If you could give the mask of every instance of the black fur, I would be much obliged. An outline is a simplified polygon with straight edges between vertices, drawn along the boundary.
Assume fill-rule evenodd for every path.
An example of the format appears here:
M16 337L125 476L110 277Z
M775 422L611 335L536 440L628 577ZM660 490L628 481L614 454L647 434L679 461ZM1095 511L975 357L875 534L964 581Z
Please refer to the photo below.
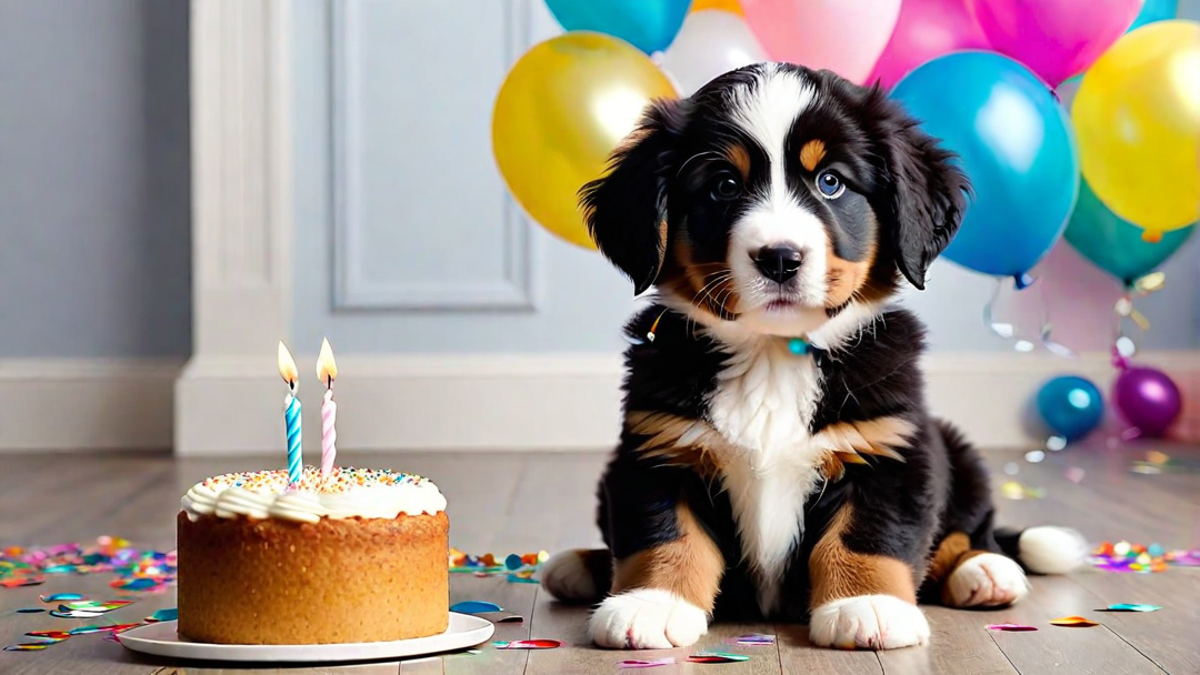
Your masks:
M805 509L805 528L782 584L780 619L806 620L809 583L807 559L833 515L847 502L854 504L854 523L843 540L852 551L891 556L909 563L921 578L937 542L952 530L968 532L977 548L999 552L991 534L992 503L981 458L952 428L929 417L924 405L923 380L916 360L924 348L924 332L918 320L906 310L891 310L880 315L858 343L817 360L826 386L810 429L813 434L835 422L867 420L896 415L913 421L920 431L909 449L901 449L905 462L874 458L869 465L850 465L843 480L818 487ZM689 467L670 465L636 451L645 440L627 430L600 483L598 521L604 540L618 558L676 538L674 508L682 499L722 550L728 568L718 598L716 616L748 620L761 617L754 580L741 555L742 548L729 499L720 488ZM626 352L625 406L630 410L667 412L695 419L706 418L706 398L715 386L715 378L728 353L710 339L697 335L685 318L668 310L659 322L655 341L632 345ZM631 338L641 338L665 308L653 305L634 317L626 328Z

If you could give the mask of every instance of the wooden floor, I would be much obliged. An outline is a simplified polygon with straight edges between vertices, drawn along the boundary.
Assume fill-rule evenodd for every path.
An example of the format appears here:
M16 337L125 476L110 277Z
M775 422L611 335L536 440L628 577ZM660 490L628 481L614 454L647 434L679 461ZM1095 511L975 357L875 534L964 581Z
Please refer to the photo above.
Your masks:
M880 653L819 650L808 645L804 626L716 625L696 648L636 653L596 650L585 639L586 610L559 606L534 586L453 574L452 600L489 600L526 617L525 623L499 625L494 639L555 638L566 643L561 649L533 652L497 651L487 645L479 655L459 654L409 662L295 669L307 673L449 673L528 674L613 673L622 659L673 656L682 661L699 648L723 648L751 654L751 661L725 665L680 664L652 669L651 673L851 673L943 673L948 675L1073 673L1200 673L1200 569L1173 568L1157 575L1130 575L1088 570L1067 577L1034 579L1032 596L1018 607L986 613L927 608L933 632L933 646ZM0 456L0 545L48 544L91 539L102 534L121 535L146 548L173 549L173 522L182 492L197 480L212 474L282 465L282 457L183 461L156 455ZM403 469L431 476L448 495L453 545L472 553L511 553L594 545L598 540L592 520L594 484L605 457L598 454L545 455L457 454L349 455L342 463ZM1001 500L1001 522L1021 526L1052 522L1075 526L1091 539L1157 541L1168 547L1200 547L1200 472L1141 476L1128 472L1129 461L1141 452L1072 447L1037 465L1025 464L1018 453L993 453L996 486L1008 478L1001 468L1012 461L1021 465L1017 480L1046 490L1042 500ZM0 674L60 673L131 674L275 672L269 669L234 669L215 664L179 664L139 657L96 635L76 637L42 652L0 653ZM83 592L102 599L108 593L107 574L52 578L43 586L0 590L0 642L12 645L26 631L78 625L80 621L11 613L14 608L36 605L38 593ZM134 622L175 602L170 594L147 598L107 616ZM730 637L749 632L776 633L778 646L734 647L724 644ZM1097 613L1091 610L1118 602L1159 604L1164 610L1146 614ZM1087 629L1051 627L1047 620L1064 615L1085 615L1104 625ZM1038 633L997 633L984 630L986 623L1023 622L1041 627ZM1083 468L1084 478L1077 484L1063 477L1067 467Z

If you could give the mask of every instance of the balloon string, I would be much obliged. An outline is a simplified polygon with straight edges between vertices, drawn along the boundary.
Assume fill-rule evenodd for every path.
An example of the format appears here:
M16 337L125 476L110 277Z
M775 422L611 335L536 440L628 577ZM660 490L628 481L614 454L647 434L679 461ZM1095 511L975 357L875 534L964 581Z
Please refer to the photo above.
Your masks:
M1078 354L1065 344L1053 339L1053 324L1050 318L1049 301L1044 283L1037 285L1037 295L1039 310L1039 317L1041 325L1040 335L1043 346L1052 353L1065 358L1077 358Z
M1035 348L1034 342L1023 337L1015 323L998 318L998 309L1008 281L1011 278L1017 292L1037 285L1038 314L1040 323L1039 337L1042 344L1047 350L1057 355L1073 359L1077 355L1074 350L1053 339L1053 324L1049 321L1048 302L1044 287L1036 279L1025 273L1011 277L1002 277L997 279L992 295L983 308L983 316L985 324L992 333L1005 340L1013 343L1015 351L1028 352Z

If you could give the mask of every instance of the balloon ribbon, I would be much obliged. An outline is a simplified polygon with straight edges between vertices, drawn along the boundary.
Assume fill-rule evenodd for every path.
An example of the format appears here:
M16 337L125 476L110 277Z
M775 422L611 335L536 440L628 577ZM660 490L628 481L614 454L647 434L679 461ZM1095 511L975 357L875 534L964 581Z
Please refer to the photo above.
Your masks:
M985 324L991 332L1001 338L1012 342L1015 350L1021 352L1031 352L1036 346L1034 342L1021 336L1015 323L997 318L997 308L1004 293L1007 281L1010 277L1002 277L997 280L992 296L984 306L983 315ZM1040 280L1027 274L1019 274L1011 277L1015 290L1022 291L1036 285L1040 322L1039 338L1042 345L1049 351L1057 355L1069 358L1074 358L1078 355L1069 347L1052 338L1053 326L1048 317L1048 303L1043 286L1037 282Z

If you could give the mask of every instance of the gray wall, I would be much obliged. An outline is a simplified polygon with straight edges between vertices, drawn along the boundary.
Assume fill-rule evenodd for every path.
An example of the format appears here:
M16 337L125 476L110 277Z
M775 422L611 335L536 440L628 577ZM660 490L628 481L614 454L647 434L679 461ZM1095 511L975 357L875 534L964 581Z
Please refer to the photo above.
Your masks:
M188 355L191 350L188 0L0 0L0 357L110 357Z

